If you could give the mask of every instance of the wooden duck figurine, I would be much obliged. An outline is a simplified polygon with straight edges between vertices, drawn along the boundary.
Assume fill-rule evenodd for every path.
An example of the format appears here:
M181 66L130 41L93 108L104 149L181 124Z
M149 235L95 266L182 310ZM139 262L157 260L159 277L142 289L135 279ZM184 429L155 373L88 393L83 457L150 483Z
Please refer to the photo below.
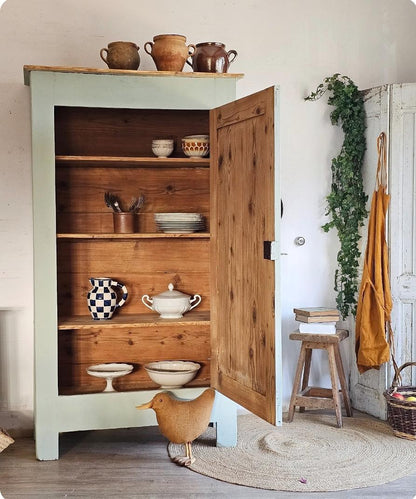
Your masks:
M163 392L156 394L150 402L136 407L140 410L152 408L155 412L161 433L171 442L185 445L186 456L176 456L173 461L183 466L190 466L195 460L192 454L191 443L194 440L204 432L208 426L215 396L215 391L211 388L204 391L200 396L193 400L188 401L175 399L168 392Z

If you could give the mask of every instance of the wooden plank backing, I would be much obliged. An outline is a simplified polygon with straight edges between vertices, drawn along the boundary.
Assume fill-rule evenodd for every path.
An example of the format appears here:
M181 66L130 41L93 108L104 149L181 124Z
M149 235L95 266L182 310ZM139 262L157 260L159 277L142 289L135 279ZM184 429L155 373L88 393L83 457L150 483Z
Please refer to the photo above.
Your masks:
M274 263L264 259L262 242L275 240L274 227L275 200L274 195L274 88L261 92L211 111L211 185L216 187L211 190L211 259L212 263L211 284L211 311L213 354L211 374L215 388L261 417L274 424L276 420L274 297L275 284Z
M108 191L118 196L122 204L123 209L127 210L132 198L143 194L145 198L145 203L137 218L138 218L137 232L156 232L157 228L154 219L154 212L192 212L204 214L209 228L209 170L205 168L194 168L190 173L187 169L175 168L170 169L168 175L165 169L151 168L111 168L88 167L84 168L56 168L57 231L65 233L77 232L98 233L113 232L113 219L111 209L107 207L104 201L104 193Z
M122 328L84 329L76 331L60 331L59 336L58 350L59 360L59 381L60 393L85 393L101 391L105 385L102 380L93 377L87 374L86 370L88 366L100 363L113 362L130 363L134 365L134 371L129 375L119 379L114 384L118 390L131 390L156 388L144 369L146 363L159 360L189 360L197 362L202 366L191 386L209 385L209 367L210 349L209 326L180 326L173 324L168 328Z
M203 302L194 310L209 310L210 303L209 296L209 240L196 240L176 239L169 243L162 239L143 241L115 241L88 240L58 241L58 303L61 316L82 315L88 314L87 303L87 293L92 288L88 278L100 276L109 277L126 285L129 295L127 302L120 310L120 314L132 314L149 312L140 299L145 294L153 296L167 290L168 284L173 283L176 289L189 295L200 294ZM167 252L167 243L171 248Z
M55 111L55 126L56 130L55 147L57 155L82 155L105 156L142 156L149 157L153 156L152 147L152 139L169 138L174 140L175 148L171 157L181 157L186 161L186 157L182 150L181 139L185 136L197 134L207 134L209 129L208 116L208 111L201 110L125 109L103 108L87 108L56 106Z

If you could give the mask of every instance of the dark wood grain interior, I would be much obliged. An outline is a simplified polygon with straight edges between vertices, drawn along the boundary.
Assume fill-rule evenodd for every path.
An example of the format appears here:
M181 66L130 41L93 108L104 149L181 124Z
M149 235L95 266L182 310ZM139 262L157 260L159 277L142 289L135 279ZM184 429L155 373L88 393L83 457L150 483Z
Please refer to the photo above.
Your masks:
M88 108L57 106L55 110L55 146L57 155L139 156L153 156L151 147L152 139L163 138L170 138L175 140L175 149L172 157L184 157L181 147L181 139L186 135L209 134L209 113L205 110L180 110Z
M175 167L171 168L125 168L109 167L111 168L66 166L56 168L56 189L57 233L106 233L113 232L112 210L106 206L103 193L110 191L120 198L122 209L127 210L133 198L143 194L145 198L145 203L138 216L137 231L142 232L156 232L157 228L154 222L154 212L191 212L202 213L209 224L209 168L196 168L192 169Z
M116 390L156 389L157 385L151 381L143 366L147 363L158 360L189 360L200 363L201 368L196 377L188 386L204 386L209 385L210 363L210 337L209 326L194 327L172 326L171 327L149 328L105 328L101 329L64 331L59 332L59 385L60 393L82 393L101 392L105 386L105 380L90 376L86 371L90 365L109 362L126 362L134 365L133 373L113 381Z
M153 296L166 290L171 281L178 290L190 295L199 293L203 300L196 310L207 313L210 308L210 238L180 238L176 237L148 238L98 239L93 236L113 233L113 215L104 202L104 193L110 191L118 196L126 209L133 197L144 194L145 205L137 217L137 231L148 234L155 233L154 212L197 212L205 215L209 232L209 169L207 164L190 167L180 148L180 139L185 135L208 132L208 111L176 111L56 107L55 112L56 155L81 157L74 161L57 158L56 168L57 272L58 317L67 319L88 316L87 295L91 287L90 277L109 277L126 285L129 295L126 304L115 312L116 322L107 321L104 328L81 326L63 330L58 332L59 378L59 392L63 394L100 392L104 387L105 381L91 377L85 371L89 365L107 362L126 362L135 364L134 373L113 382L117 390L156 389L142 366L149 361L174 359L191 360L201 363L202 368L190 386L209 386L210 326L206 319L185 325L173 322L169 327L159 327L157 314L147 309L140 300L144 293ZM151 153L151 140L157 137L174 137L176 144L174 156L183 158L184 164L164 161L161 169ZM138 314L154 314L155 322L145 327L129 326L137 320ZM149 164L125 163L124 157L149 157ZM115 159L100 166L100 161L82 158L90 155L99 157L111 156ZM80 234L86 234L82 239L76 238Z
M203 297L197 310L209 310L209 240L191 240L176 239L172 240L128 241L110 241L92 240L58 241L58 307L60 316L76 316L88 314L87 301L87 294L92 287L89 281L91 277L110 277L126 286L130 294L124 306L116 312L120 315L147 313L151 312L142 304L141 297L145 294L152 296L168 290L168 283L173 283L176 288L185 293L191 295L198 293Z

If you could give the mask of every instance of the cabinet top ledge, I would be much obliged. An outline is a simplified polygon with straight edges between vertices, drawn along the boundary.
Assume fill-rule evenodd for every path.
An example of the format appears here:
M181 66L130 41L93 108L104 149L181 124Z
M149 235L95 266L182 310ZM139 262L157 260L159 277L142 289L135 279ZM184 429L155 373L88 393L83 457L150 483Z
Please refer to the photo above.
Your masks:
M148 76L155 77L163 77L169 76L191 78L231 78L240 79L245 75L241 73L214 73L192 72L151 71L124 70L116 69L108 69L92 68L78 67L48 66L24 65L24 81L25 85L30 85L30 73L33 71L56 72L61 73L86 74L105 75L113 75L136 76L144 77Z

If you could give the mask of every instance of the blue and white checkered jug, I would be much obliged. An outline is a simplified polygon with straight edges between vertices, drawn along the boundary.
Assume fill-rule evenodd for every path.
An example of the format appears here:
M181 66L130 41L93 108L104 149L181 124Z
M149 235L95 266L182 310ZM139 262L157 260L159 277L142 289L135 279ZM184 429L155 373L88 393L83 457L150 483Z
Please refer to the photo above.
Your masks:
M93 287L88 293L87 298L88 307L93 319L96 320L107 320L111 318L116 308L123 306L126 301L128 294L126 286L111 279L106 277L101 277L97 278L90 278L89 280ZM117 302L117 295L111 286L116 286L121 288L123 295L119 302Z

